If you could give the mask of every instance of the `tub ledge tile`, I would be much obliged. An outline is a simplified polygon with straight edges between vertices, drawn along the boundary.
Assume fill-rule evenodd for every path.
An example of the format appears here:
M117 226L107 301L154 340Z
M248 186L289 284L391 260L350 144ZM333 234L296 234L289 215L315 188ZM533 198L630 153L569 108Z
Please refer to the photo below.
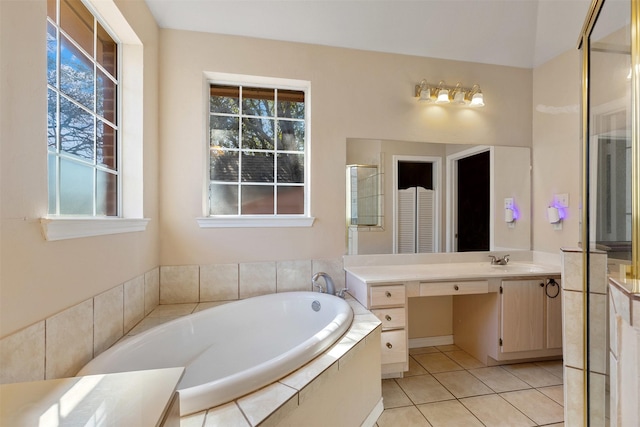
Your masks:
M267 420L271 422L280 419L284 414L298 407L298 391L281 383L274 383L235 401L252 426L263 425L262 423Z

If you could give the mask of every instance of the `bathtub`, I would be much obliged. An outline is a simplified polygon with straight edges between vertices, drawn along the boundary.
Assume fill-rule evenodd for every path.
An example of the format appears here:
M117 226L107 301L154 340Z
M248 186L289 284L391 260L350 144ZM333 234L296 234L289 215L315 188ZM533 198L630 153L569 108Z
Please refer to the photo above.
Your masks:
M327 349L348 330L353 318L353 313L347 301L331 295L311 292L287 292L244 299L201 311L160 325L118 343L95 358L78 372L77 376L185 366L185 373L178 387L181 415L194 413L223 404L272 383L294 371Z

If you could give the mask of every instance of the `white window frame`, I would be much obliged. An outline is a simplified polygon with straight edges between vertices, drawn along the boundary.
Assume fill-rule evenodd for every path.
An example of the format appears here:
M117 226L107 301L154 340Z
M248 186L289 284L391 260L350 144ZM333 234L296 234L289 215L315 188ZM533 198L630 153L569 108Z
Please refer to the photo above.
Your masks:
M117 217L97 217L62 215L48 215L40 219L43 235L46 240L50 241L133 232L145 231L150 219L143 217L143 95L143 77L144 63L142 43L118 8L112 0L83 0L84 4L119 43L119 64L123 64L120 69L119 116L120 134L118 155L126 161L120 163L121 184L119 197L121 215ZM120 108L125 104L127 109Z
M316 219L311 214L311 172L310 137L311 133L310 122L311 112L310 93L310 81L244 75L212 72L203 72L203 110L204 115L203 174L204 178L203 193L203 216L195 219L201 228L222 228L241 227L245 228L264 227L311 227ZM294 215L209 215L209 164L210 160L209 151L209 116L210 84L220 84L267 87L304 91L305 95L305 135L304 164L304 201L305 205L304 214Z

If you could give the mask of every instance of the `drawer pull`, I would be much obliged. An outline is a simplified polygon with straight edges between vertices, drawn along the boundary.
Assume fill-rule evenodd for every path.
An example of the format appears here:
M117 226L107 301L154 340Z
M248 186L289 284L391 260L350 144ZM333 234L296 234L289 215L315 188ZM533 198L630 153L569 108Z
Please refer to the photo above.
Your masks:
M386 344L387 348L391 349L393 347L391 343L387 342Z
M392 320L391 316L387 315L386 314L385 318L387 321L391 321Z
M386 297L390 298L391 297L391 293L388 291L387 290L385 294L386 296Z
M457 285L458 284L454 285L454 290L458 291L459 290L459 286Z

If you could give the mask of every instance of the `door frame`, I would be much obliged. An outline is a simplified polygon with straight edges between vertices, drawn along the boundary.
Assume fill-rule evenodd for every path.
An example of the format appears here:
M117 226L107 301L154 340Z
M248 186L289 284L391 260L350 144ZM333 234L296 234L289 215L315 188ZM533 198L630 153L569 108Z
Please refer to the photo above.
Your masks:
M435 210L434 223L436 226L434 231L435 239L434 252L440 252L441 226L440 218L441 216L440 207L441 189L441 179L439 179L442 168L442 157L426 156L398 155L392 155L392 172L393 206L393 253L398 254L397 236L398 228L398 216L397 212L398 206L398 163L405 161L424 163L431 163L432 165L434 200L434 212Z
M457 252L457 204L458 184L457 180L458 164L459 160L489 151L490 155L490 167L489 218L494 218L494 156L493 147L485 145L477 146L446 156L447 185L446 192L445 247L446 252ZM489 246L490 250L495 246L494 239L494 221L490 221L489 228Z

